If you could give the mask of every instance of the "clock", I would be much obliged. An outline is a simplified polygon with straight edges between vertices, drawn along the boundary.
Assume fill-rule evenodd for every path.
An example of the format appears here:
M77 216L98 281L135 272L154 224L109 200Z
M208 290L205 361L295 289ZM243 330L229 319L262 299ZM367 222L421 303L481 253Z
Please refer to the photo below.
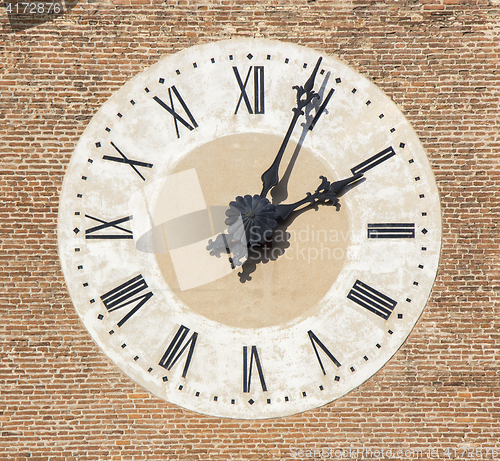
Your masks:
M426 306L437 271L441 244L441 217L438 190L426 154L413 129L394 103L369 80L338 60L302 46L261 39L235 39L198 45L162 59L119 89L96 113L78 143L66 173L60 201L58 236L60 259L71 298L80 317L99 347L123 372L154 395L187 409L220 417L259 419L290 415L322 406L357 388L378 371L402 346Z

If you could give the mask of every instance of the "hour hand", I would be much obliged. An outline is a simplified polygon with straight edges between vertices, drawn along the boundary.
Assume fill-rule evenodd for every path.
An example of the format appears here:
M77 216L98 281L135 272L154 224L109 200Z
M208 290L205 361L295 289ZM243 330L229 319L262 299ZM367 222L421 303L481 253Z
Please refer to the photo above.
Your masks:
M328 202L337 205L338 201L337 195L346 187L361 178L364 174L358 173L349 178L331 183L324 176L320 176L321 183L314 193L307 193L305 198L294 203L290 204L281 204L276 207L276 212L279 220L283 221L295 210L306 204L326 203Z

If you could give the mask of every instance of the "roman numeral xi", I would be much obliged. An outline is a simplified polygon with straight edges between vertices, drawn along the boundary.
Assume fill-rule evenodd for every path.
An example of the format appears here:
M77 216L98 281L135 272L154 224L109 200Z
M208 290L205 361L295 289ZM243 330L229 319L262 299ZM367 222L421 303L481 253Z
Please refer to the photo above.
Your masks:
M168 102L164 101L157 96L153 96L153 100L156 102L172 116L177 136L177 138L180 138L179 123L190 131L192 131L199 126L196 121L184 100L175 86L168 87ZM184 113L184 116L180 115L174 104L174 97L180 105Z

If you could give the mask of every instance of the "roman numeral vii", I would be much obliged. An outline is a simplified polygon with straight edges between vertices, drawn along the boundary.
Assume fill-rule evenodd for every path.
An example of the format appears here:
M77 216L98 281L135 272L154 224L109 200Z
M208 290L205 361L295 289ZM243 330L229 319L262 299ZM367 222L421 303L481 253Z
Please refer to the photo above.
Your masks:
M181 325L166 350L158 364L169 371L177 362L183 354L187 352L183 370L182 377L186 378L187 373L192 360L198 336L198 332L193 332L189 339L186 339L190 329L183 325Z

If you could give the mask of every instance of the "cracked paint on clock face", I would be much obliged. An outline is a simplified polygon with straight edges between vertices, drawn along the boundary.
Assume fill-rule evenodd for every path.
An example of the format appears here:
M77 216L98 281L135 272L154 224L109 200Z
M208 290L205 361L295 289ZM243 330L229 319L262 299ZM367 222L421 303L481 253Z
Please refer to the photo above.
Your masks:
M424 309L437 271L441 241L441 216L437 187L424 150L410 124L387 96L366 78L332 57L293 44L257 39L236 39L196 46L163 59L127 83L108 100L90 122L73 155L64 183L59 214L59 252L68 287L78 314L99 346L126 374L155 395L187 409L223 417L255 419L285 416L319 407L345 395L376 373L401 347ZM305 86L321 56L313 91L318 95L307 105L292 132L279 169L280 182L264 196L274 205L297 202L316 190L325 176L329 184L362 172L364 176L339 194L337 206L320 203L295 212L278 226L265 244L247 250L243 266L231 268L232 252L212 256L206 248L210 239L225 231L225 209L239 196L257 196L264 187L260 176L270 167L289 127L297 101L295 86Z

